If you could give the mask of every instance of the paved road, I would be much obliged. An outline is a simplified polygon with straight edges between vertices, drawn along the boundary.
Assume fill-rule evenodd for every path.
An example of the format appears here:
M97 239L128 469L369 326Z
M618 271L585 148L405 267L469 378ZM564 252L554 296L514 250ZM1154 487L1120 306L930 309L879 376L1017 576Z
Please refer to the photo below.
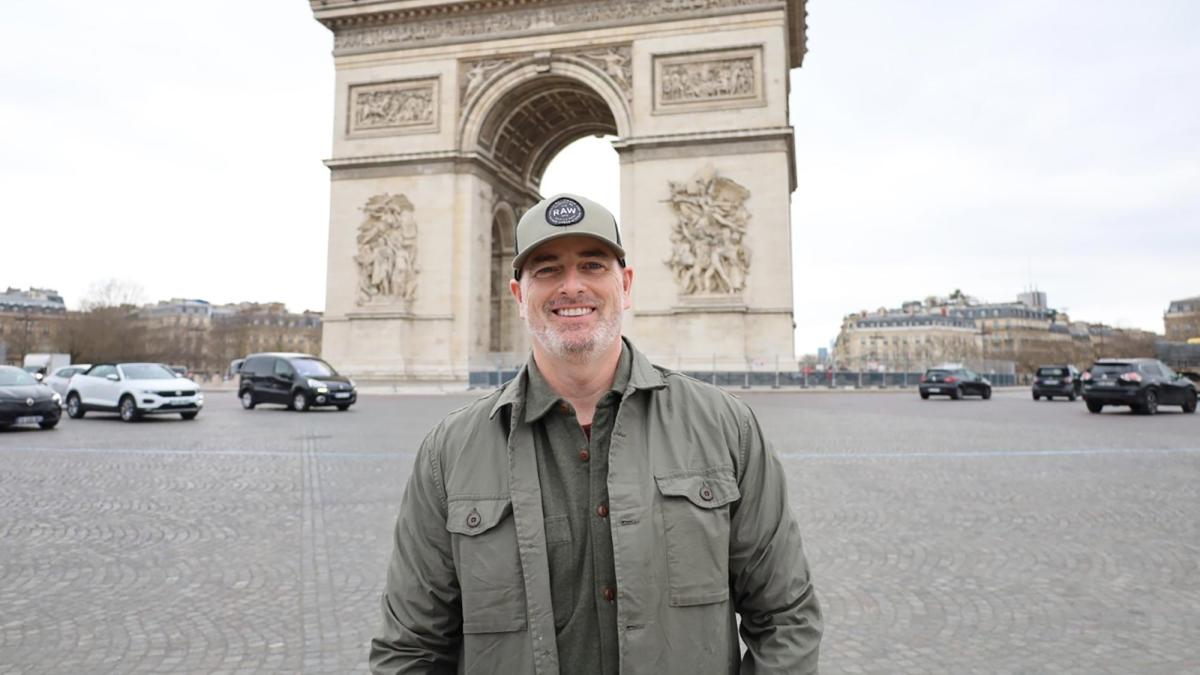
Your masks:
M1117 412L1089 415L1081 403L1033 403L1025 392L1008 391L985 401L919 400L914 393L746 393L783 460L828 623L821 664L825 673L1040 672L1179 673L1200 670L1200 416L1169 411L1152 418ZM193 422L153 418L130 426L105 415L65 421L55 431L0 432L0 672L362 672L368 641L378 622L378 599L395 511L417 444L430 424L471 396L367 396L348 412L291 413L280 409L239 410L232 394L210 394L208 408Z

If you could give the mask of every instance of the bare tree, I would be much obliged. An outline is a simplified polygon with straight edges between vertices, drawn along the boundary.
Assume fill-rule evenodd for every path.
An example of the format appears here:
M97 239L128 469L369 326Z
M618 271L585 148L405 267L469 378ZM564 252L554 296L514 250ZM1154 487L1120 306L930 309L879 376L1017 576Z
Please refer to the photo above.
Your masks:
M147 358L145 343L145 327L139 322L136 312L138 303L143 302L144 292L136 282L111 278L92 283L87 294L81 303L82 311L68 314L61 340L62 348L70 354L73 362L91 362L141 360Z
M97 308L116 307L135 307L145 302L145 295L143 287L137 282L112 278L92 282L87 294L81 303L81 307L85 312Z

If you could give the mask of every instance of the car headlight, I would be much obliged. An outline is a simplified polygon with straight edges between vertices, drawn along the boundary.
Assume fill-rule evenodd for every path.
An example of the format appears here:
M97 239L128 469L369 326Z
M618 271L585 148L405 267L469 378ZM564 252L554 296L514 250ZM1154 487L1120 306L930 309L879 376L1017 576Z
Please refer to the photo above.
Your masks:
M52 395L52 399L56 404L61 405L62 403L62 398L57 392L53 392Z
M351 378L348 378L348 381L349 385L352 389L356 389L356 385L355 381Z
M326 389L327 384L319 380L309 378L307 381L307 385L313 388L322 390Z

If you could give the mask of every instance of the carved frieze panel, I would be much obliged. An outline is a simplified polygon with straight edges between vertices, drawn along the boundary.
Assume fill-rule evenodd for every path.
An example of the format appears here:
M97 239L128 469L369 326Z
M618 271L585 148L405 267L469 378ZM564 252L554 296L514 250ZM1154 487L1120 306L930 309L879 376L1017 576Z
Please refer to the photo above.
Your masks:
M680 295L694 299L717 296L736 296L744 290L750 267L750 252L745 242L750 214L744 204L751 194L748 189L729 178L720 176L712 165L707 165L686 181L669 181L669 196L667 200L676 217L670 237L672 254L664 262L671 269Z
M438 78L421 79L350 85L348 100L347 134L351 136L364 135L388 135L400 133L426 133L436 131L438 127Z
M653 59L654 87L654 113L666 113L760 106L765 104L761 47L744 48L657 55Z
M416 297L418 273L417 224L413 205L404 194L383 194L372 196L362 208L365 216L356 235L357 254L353 257L358 269L357 303L361 306L381 304L388 305L400 305L407 311Z
M335 52L368 51L472 40L487 36L529 35L559 32L566 28L600 25L627 25L652 20L682 19L781 6L785 0L588 0L553 6L511 8L506 11L448 16L427 12L420 14L397 14L392 24L357 27L334 20L326 23L335 31Z

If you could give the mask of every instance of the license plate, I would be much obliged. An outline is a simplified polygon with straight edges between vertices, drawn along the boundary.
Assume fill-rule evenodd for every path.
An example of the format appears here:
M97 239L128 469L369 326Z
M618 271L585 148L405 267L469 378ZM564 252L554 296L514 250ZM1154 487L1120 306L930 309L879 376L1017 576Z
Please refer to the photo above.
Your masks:
M43 421L43 416L24 416L20 417L16 417L15 424L32 424L39 423Z
M932 393L941 393L942 390L939 388L931 388L929 391Z
M351 397L349 393L336 393L335 392L334 397L340 399L347 398Z
M1097 383L1100 386L1109 386L1107 387L1115 386L1115 382L1105 381L1101 381Z
M1052 379L1048 379L1043 381L1043 384L1048 385L1054 385L1058 384L1058 380Z

